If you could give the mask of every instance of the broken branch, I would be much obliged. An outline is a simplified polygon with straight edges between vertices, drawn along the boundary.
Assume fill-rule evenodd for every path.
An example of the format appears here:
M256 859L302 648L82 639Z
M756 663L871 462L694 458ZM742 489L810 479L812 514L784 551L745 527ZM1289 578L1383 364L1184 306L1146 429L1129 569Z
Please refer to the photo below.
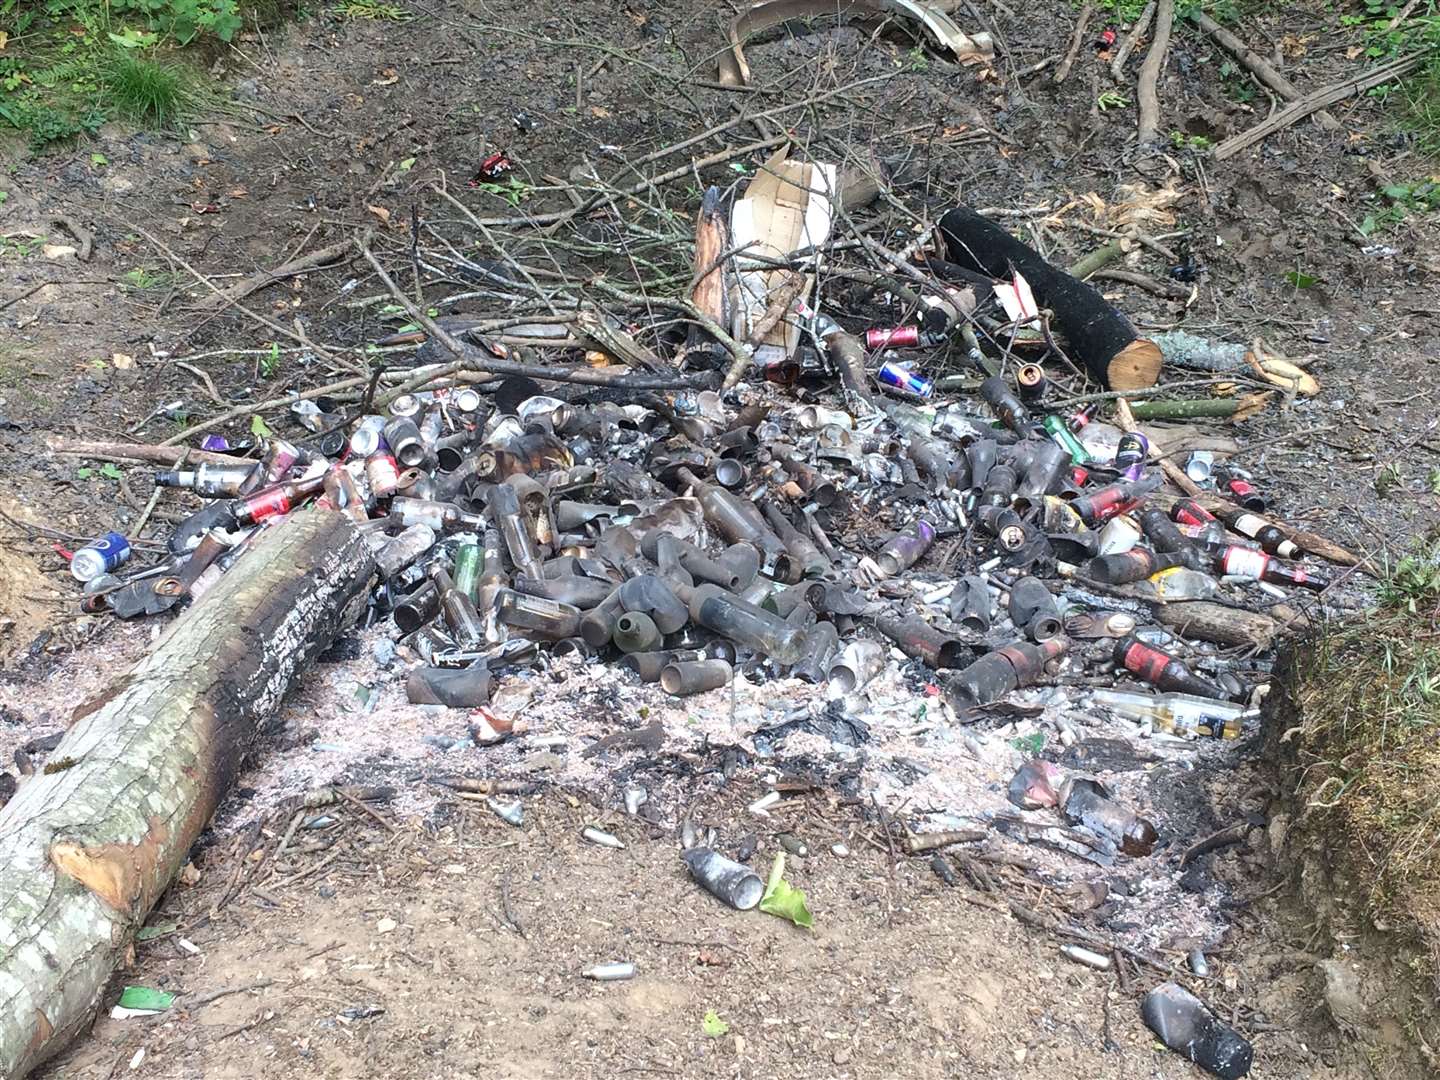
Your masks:
M1174 0L1158 0L1154 38L1142 64L1137 81L1138 129L1138 143L1142 146L1147 146L1157 140L1160 115L1157 84L1168 51L1174 13Z
M1089 23L1095 10L1093 2L1086 0L1078 14L1076 24L1066 54L1052 77L1053 82L1057 85L1062 84L1070 74L1081 47Z
M1417 52L1380 65L1363 74L1311 93L1273 114L1259 124L1220 143L1215 150L1216 160L1225 160L1271 135L1296 123L1307 116L1354 94L1363 92L1406 75L1421 65L1428 54Z
M1288 101L1296 101L1303 97L1302 93L1282 74L1238 37L1197 7L1189 16L1194 22L1234 56L1237 61L1277 94ZM1321 111L1317 115L1317 121L1327 130L1336 131L1342 126L1329 112Z

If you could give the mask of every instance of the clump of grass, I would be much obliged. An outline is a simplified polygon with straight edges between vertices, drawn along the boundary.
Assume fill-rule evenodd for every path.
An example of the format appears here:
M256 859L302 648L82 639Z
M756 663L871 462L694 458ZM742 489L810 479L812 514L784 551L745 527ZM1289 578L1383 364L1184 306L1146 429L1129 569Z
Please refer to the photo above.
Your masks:
M182 68L161 60L135 55L129 52L115 52L104 61L101 71L101 80L105 99L117 114L136 123L151 127L166 128L175 127L193 96L187 84L187 74Z
M1314 829L1322 831L1338 863L1347 852L1357 879L1368 883L1367 907L1379 921L1415 920L1433 934L1440 933L1440 539L1432 539L1383 569L1378 606L1362 617L1328 629L1298 650L1292 673L1301 774L1299 792Z
M1440 161L1440 56L1429 62L1419 75L1406 82L1404 89L1404 124L1414 134L1417 149L1427 157ZM1436 21L1440 23L1440 16L1436 16Z

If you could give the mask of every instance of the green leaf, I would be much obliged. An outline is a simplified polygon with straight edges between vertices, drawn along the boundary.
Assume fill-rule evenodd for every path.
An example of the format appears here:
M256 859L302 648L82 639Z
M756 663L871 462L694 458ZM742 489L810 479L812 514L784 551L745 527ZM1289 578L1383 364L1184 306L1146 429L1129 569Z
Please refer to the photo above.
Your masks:
M729 1024L722 1020L715 1010L711 1009L707 1011L702 1021L702 1031L707 1037L716 1038L721 1037L728 1033L730 1029Z
M273 432L259 415L253 415L250 427L252 435L258 438L269 438L273 436Z
M7 201L10 196L9 192L4 190L0 190L0 205L2 205Z
M1358 227L1358 231L1363 237L1367 237L1373 234L1379 226L1375 215L1367 215L1363 220Z
M88 467L81 467L76 470L76 478L83 480L88 479L94 475L95 469Z
M808 908L804 892L791 886L784 880L785 852L778 852L775 858L766 888L759 905L761 911L788 919L796 925L809 929L813 927L813 916Z
M90 160L93 167L103 167L109 164L108 158L103 153L95 152L90 155Z
M140 929L135 936L135 940L141 942L153 940L174 932L178 929L178 923L169 922L148 925Z
M133 28L126 28L120 35L113 32L107 32L108 38L115 44L123 48L130 49L154 46L158 40L158 34L151 32L140 31Z
M1312 287L1319 282L1318 278L1302 272L1298 270L1293 270L1287 272L1284 276L1286 281L1297 289L1307 289Z
M1382 193L1391 199L1398 201L1402 201L1408 199L1413 193L1413 189L1408 185L1391 185L1382 188Z
M100 470L100 474L105 477L112 480L118 480L122 478L123 474L119 467L114 463L105 463Z
M142 986L125 986L118 1004L123 1008L162 1011L170 1008L175 999L176 994Z
M413 168L417 159L414 157L409 157L399 162L397 166L397 172L406 172Z

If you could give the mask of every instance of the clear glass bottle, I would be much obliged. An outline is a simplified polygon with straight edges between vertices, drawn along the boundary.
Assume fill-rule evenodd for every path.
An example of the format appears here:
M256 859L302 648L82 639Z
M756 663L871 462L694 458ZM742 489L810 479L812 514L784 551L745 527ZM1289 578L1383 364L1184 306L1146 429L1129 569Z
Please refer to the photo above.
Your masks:
M802 659L804 632L777 616L738 598L710 583L695 588L690 601L690 615L696 623L755 651L771 657L782 665L792 665Z
M1149 722L1154 730L1169 734L1236 739L1242 734L1245 709L1239 705L1228 701L1176 692L1154 695L1141 693L1100 689L1090 695L1093 703L1134 721Z

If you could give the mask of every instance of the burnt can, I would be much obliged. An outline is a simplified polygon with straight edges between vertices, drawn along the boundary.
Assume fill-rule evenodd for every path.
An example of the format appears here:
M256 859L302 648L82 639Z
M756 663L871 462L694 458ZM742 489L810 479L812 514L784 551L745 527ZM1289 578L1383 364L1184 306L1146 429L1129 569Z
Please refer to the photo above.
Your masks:
M1044 396L1048 387L1048 380L1044 370L1039 364L1025 364L1016 371L1016 382L1022 401L1032 403L1040 401Z

